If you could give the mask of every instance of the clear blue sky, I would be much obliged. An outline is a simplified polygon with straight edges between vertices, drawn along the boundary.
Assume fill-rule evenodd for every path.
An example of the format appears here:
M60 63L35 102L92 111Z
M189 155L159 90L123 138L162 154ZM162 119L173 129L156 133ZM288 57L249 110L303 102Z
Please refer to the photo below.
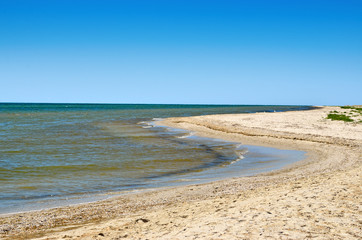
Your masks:
M169 0L165 1L151 0L140 1L136 0L83 0L38 0L0 0L0 102L88 102L111 103L197 103L220 104L267 104L332 105L362 104L362 1L306 0L275 1L271 0L229 1Z

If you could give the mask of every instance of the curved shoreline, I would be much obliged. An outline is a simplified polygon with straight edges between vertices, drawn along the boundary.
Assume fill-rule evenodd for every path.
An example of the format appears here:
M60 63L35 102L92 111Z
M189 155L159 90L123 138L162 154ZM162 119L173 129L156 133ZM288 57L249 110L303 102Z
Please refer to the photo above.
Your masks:
M292 162L299 161L305 158L298 153L289 153L286 150L285 157L283 151L279 151L269 153L268 148L260 147L251 147L253 155L253 157L246 157L244 152L249 146L219 139L198 137L193 135L194 132L162 126L156 123L165 119L154 119L151 121L141 122L149 126L159 130L152 130L156 132L155 136L159 137L173 143L192 146L195 145L214 157L214 161L201 161L200 165L196 165L178 170L169 171L161 174L156 171L153 175L149 175L143 178L144 182L138 185L134 184L129 189L119 190L109 189L101 192L75 193L64 195L39 196L32 198L38 202L34 203L18 204L18 208L13 207L8 208L8 212L0 210L0 218L7 215L19 214L50 209L89 203L108 199L112 197L144 191L151 189L160 189L166 187L174 187L205 183L235 177L249 176L282 168ZM166 179L152 185L145 182L170 176L171 180ZM273 159L286 159L285 161L263 162L266 160L264 156L268 156L268 160ZM253 158L259 164L242 164ZM243 146L242 151L237 150L239 144ZM254 154L261 155L255 158ZM21 198L12 200L14 201L21 200ZM167 132L167 137L162 135ZM180 152L182 156L185 152ZM241 167L238 165L247 165ZM234 166L230 167L231 163Z
M182 118L173 118L165 120L164 125L196 131L198 135L240 142L246 144L308 151L308 158L283 169L250 177L235 178L204 184L199 184L127 195L98 202L22 214L17 214L1 218L0 236L6 238L28 238L45 236L44 239L72 238L109 239L118 237L129 238L146 237L152 239L191 239L195 236L202 238L255 238L259 236L268 236L272 238L286 238L301 239L309 236L323 238L357 238L361 230L359 219L361 212L361 204L357 197L361 195L360 181L362 146L360 137L361 125L354 126L343 122L313 121L304 125L321 127L332 126L331 134L325 134L325 129L319 132L307 131L303 128L304 133L297 132L282 131L268 127L264 133L254 120L260 116L282 115L279 125L283 124L288 115L310 115L319 119L331 108L323 108L309 111L278 113L216 115ZM243 123L241 118L250 118L245 126L231 125ZM255 130L254 136L243 134L247 128L252 134ZM341 137L340 129L344 129L342 133L349 137ZM329 141L313 141L317 138ZM301 135L310 137L301 139ZM265 119L260 122L265 125ZM292 121L286 124L296 124Z

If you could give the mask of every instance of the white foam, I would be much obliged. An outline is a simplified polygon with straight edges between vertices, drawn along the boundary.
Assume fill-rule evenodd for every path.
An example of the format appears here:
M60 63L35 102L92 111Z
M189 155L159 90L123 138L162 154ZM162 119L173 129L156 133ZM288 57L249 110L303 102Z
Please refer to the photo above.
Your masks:
M235 148L237 149L237 150L245 148L245 146L241 143L237 145L236 146Z
M244 156L248 151L248 149L247 148L243 148L243 149L235 151L235 153L238 157L234 160L229 163L232 164L233 164L245 158L245 156ZM238 148L242 146L241 144L236 147Z
M154 118L151 120L156 121L160 121L165 119L163 118Z
M136 124L141 125L142 125L142 128L150 128L155 127L154 122L151 122L141 121Z
M194 135L194 134L195 133L191 132L187 134L182 136L177 137L177 138L181 138L181 139L190 137Z

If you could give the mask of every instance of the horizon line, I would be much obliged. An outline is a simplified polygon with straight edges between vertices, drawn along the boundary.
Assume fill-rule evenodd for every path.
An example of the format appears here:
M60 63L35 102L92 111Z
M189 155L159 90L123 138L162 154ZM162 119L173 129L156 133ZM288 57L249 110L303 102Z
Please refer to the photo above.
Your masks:
M216 103L106 103L86 102L35 102L0 102L0 104L71 104L76 105L74 104L83 105L213 105L238 106L317 106L319 105L301 104L244 104ZM330 106L328 105L321 105L324 106Z

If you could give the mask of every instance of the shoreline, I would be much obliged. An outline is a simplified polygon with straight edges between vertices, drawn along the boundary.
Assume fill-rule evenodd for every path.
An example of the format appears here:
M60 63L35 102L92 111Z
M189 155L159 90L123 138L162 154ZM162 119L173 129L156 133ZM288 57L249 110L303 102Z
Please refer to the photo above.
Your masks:
M186 129L196 132L200 136L216 138L232 141L238 140L244 144L307 151L307 158L282 169L247 177L235 178L208 183L166 188L147 192L131 194L97 202L40 211L23 213L0 218L0 237L9 238L14 237L23 238L42 237L51 239L66 238L111 239L117 237L129 238L146 237L151 239L190 238L197 235L201 238L235 239L238 233L243 238L252 238L258 236L269 236L273 238L288 238L299 239L314 235L326 238L358 237L361 227L358 219L361 213L361 205L357 197L362 193L359 185L361 168L361 124L356 126L342 122L319 121L332 107L325 107L313 110L271 113L213 115L194 117L167 119L161 123L168 126ZM319 120L304 124L308 127L316 125L317 129L298 129L293 121L287 123L294 132L285 126L278 129L282 123L275 120L275 127L260 127L256 120L260 120L261 124L266 124L265 114L270 121L271 116L281 116L281 121L289 116L316 116ZM322 201L324 197L329 199L330 195L338 199L342 197L338 203ZM331 126L331 131L326 135L327 130L319 127ZM319 216L318 222L313 221L313 215ZM343 219L343 227L336 219ZM340 216L333 216L336 211ZM240 127L240 122L246 123Z
M186 135L175 138L185 138L192 137L192 141L198 142L198 144L209 144L215 142L221 142L230 145L235 145L234 153L239 152L236 145L243 146L242 153L239 157L233 160L227 160L226 163L216 163L223 166L202 167L201 173L194 173L190 176L185 176L175 173L175 177L179 179L161 183L157 186L133 188L122 190L114 190L92 193L83 193L45 198L29 206L17 208L11 212L0 212L0 218L10 216L16 214L26 214L30 212L44 211L57 208L68 207L73 207L85 204L91 204L96 202L118 197L120 196L149 191L155 191L167 188L175 188L189 185L204 184L217 181L239 177L253 176L281 169L295 162L304 160L306 156L301 156L306 152L298 151L300 153L286 152L273 148L277 151L271 151L265 147L244 145L239 143L218 138L199 137L192 132L184 129L174 128L160 124L165 119L158 119L149 123L152 127L161 127L167 132L178 132L183 131ZM244 161L250 159L257 158L261 161L269 160L275 158L285 159L283 163L282 159L281 161L274 160L272 164L263 164L262 162L252 167L254 168L239 166L241 160ZM270 157L264 160L262 157L247 157L248 153Z

